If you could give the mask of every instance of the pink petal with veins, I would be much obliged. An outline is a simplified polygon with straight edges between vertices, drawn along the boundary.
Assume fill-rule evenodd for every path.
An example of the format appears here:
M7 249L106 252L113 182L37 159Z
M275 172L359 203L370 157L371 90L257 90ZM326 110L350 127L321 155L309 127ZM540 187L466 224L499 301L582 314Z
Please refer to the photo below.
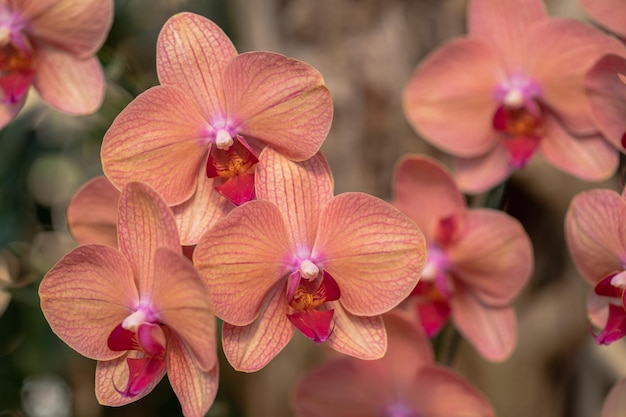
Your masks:
M256 139L271 146L290 159L297 160L308 159L318 152L329 131L333 113L332 99L320 73L308 64L279 54L267 52L252 52L239 55L228 64L225 71L224 88L229 116L241 121L240 132L243 136Z
M350 313L360 316L374 316L388 311L409 295L417 283L426 260L426 252L424 236L412 220L390 204L370 195L362 193L345 193L335 197L324 206L320 218L320 224L312 255L335 280L341 289L341 303Z
M273 149L268 147L261 152L256 172L256 179L257 199L262 200L267 200L277 205L284 218L288 220L288 227L296 245L311 250L316 235L322 206L333 197L333 187L334 183L330 167L321 153L317 154L309 160L297 163L290 160Z
M582 275L593 286L608 275L623 270L626 257L626 225L623 220L626 216L626 200L615 191L597 189L583 192L573 198L567 212L565 222L565 237L573 261Z
M95 245L85 245L77 248L66 255L46 274L39 287L39 292L43 314L53 330L65 343L84 356L98 360L109 360L120 356L121 352L112 351L107 346L107 341L111 333L131 312L130 308L138 302L138 293L135 285L132 267L124 256L117 250L107 246Z
M325 343L338 352L361 359L371 360L372 359L379 359L384 356L387 349L387 336L382 316L363 317L352 314L343 307L340 301L327 303L334 311L334 320L331 326L331 332L329 337Z
M203 128L208 124L194 101L182 91L174 87L158 86L148 90L137 97L120 113L104 136L101 153L103 169L109 180L119 188L131 181L145 182L161 194L168 205L176 205L188 200L196 190L198 171L205 168L202 164L206 159L208 144L204 138Z
M42 99L58 110L71 114L81 115L94 113L101 105L104 97L105 89L104 75L97 57L89 57L82 59L64 51L54 48L41 47L37 52L37 61L36 76L33 83Z
M99 176L84 184L73 197L68 206L66 215L68 228L74 239L80 244L97 243L117 248L117 211L120 192L103 176Z
M493 132L492 119L498 104L494 98L495 89L506 76L499 57L487 43L472 38L458 38L445 44L420 63L404 91L403 102L405 114L412 126L432 144L455 156L470 157L478 156L488 151L497 144L498 135Z
M268 295L271 288L287 274L293 247L283 217L276 206L266 201L252 201L234 209L225 217L217 223L202 237L193 255L194 264L207 284L216 315L234 326L244 326L253 322L261 312L261 305Z
M230 40L216 24L201 16L191 13L183 12L175 15L166 22L159 35L157 43L157 72L161 84L175 86L179 88L191 97L201 114L205 115L211 123L218 122L220 118L226 118L227 112L224 84L224 72L227 65L238 53Z

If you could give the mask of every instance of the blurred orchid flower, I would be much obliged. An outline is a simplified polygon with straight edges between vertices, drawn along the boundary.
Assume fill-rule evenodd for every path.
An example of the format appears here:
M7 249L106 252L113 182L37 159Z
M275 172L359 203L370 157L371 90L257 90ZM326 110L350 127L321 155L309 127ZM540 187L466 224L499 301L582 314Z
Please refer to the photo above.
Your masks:
M598 344L610 344L626 335L626 292L626 244L623 238L626 234L626 225L623 221L626 215L626 195L609 190L596 189L580 193L571 201L565 220L566 241L573 260L582 276L595 288L589 302L589 316L594 325L604 329L595 337Z
M225 354L236 370L253 371L262 368L289 342L296 328L314 342L326 342L334 349L349 355L367 359L380 358L386 351L386 335L381 316L405 299L416 284L426 260L424 236L414 222L388 203L364 193L346 193L333 197L333 179L328 165L321 153L304 162L293 162L268 146L261 152L256 181L257 201L249 202L234 209L203 236L194 253L194 264L207 283L217 316L224 320L222 336Z
M319 149L328 132L332 118L332 99L319 71L304 63L275 53L261 52L238 54L228 37L211 21L192 13L180 13L169 19L162 29L157 46L157 69L161 85L151 88L136 98L116 119L104 137L101 156L105 174L118 188L130 181L145 181L161 194L170 206L181 204L193 197L200 172L213 179L216 190L236 205L254 199L254 176L258 151L268 144L292 160L304 160L314 155Z
M606 28L620 37L626 39L626 3L622 0L580 0L579 3L588 14L596 21Z
M602 410L601 417L623 417L626 409L626 379L621 379L610 390L605 400Z
M0 4L0 127L4 127L24 105L29 87L33 85L44 101L62 112L73 114L89 114L95 112L101 105L104 95L104 79L101 66L95 55L105 40L113 20L113 0L2 0Z
M400 160L396 168L394 183L395 197L393 203L418 224L425 234L429 257L420 281L413 292L422 324L429 336L437 334L450 316L457 328L486 359L495 361L507 359L516 344L516 322L514 309L509 305L528 281L533 269L533 254L530 240L518 221L505 213L489 209L467 209L463 195L459 191L450 173L440 164L433 159L416 155L409 155Z
M83 355L98 361L96 372L96 396L101 404L115 406L126 404L147 395L167 372L172 386L181 403L184 415L202 417L207 411L216 395L218 370L215 335L215 319L210 308L206 288L190 261L182 255L175 223L171 212L155 191L140 183L129 183L120 195L117 231L119 250L108 246L93 244L80 246L66 255L46 274L39 288L42 310L53 331L71 347Z
M346 417L350 416L369 417L439 417L494 417L494 411L485 397L465 379L448 368L435 364L431 347L426 336L412 321L397 313L389 313L384 316L389 342L387 353L381 360L363 361L348 357L335 358L312 370L298 384L294 397L294 407L299 417Z
M406 116L415 129L434 145L457 157L456 176L461 190L472 193L483 192L506 179L513 171L523 168L537 151L559 169L584 180L599 180L609 178L618 166L618 152L601 135L591 119L584 86L584 75L599 58L607 53L625 51L620 42L581 22L570 19L548 18L541 0L470 0L468 8L469 35L452 40L434 52L419 65L404 92L404 107Z
M67 210L67 222L69 231L79 244L96 243L117 247L117 212L120 193L110 181L104 176L99 176L89 181L80 188L69 203ZM201 174L198 180L196 193L191 199L179 205L171 207L178 229L183 249L188 250L197 243L204 232L233 208L232 204L222 197L214 189L210 180Z

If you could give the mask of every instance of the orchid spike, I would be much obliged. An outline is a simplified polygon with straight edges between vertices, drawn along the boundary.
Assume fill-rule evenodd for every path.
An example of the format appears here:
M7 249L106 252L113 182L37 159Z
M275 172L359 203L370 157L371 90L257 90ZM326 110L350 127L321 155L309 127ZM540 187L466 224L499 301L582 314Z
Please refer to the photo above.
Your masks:
M467 209L463 196L457 187L450 173L441 164L430 158L418 155L407 155L398 162L395 173L393 204L415 221L424 233L429 256L420 281L412 293L421 322L429 336L435 336L450 317L461 334L488 360L501 361L511 355L516 343L516 319L511 303L529 280L533 269L533 254L530 240L519 222L505 213L489 209Z
M333 197L333 180L328 164L320 153L306 161L293 162L268 146L260 153L256 177L256 194L258 199L236 208L204 235L194 253L194 263L208 286L217 316L224 320L222 336L225 355L237 370L252 371L262 368L288 343L296 329L313 341L326 343L336 350L360 358L370 359L382 357L386 348L386 336L381 316L402 301L416 284L425 262L426 256L423 235L413 222L388 203L363 193L346 193Z
M157 69L161 85L152 88L140 95L117 117L104 137L102 152L103 169L108 178L119 188L129 181L145 181L160 193L169 205L183 204L195 195L199 172L213 179L215 190L236 205L254 199L254 173L260 148L270 145L292 160L304 160L314 155L319 149L329 130L332 117L332 100L320 73L307 64L275 53L259 52L239 54L223 31L211 21L191 13L180 13L169 19L161 31L157 44Z
M148 394L167 372L172 386L181 403L184 416L203 417L214 400L217 388L217 363L214 319L205 286L190 262L181 252L175 221L169 209L157 193L142 183L129 183L120 194L117 230L119 249L97 244L79 246L65 256L46 274L39 288L42 310L53 331L71 347L83 355L98 361L96 372L96 397L101 404L119 406L136 400Z

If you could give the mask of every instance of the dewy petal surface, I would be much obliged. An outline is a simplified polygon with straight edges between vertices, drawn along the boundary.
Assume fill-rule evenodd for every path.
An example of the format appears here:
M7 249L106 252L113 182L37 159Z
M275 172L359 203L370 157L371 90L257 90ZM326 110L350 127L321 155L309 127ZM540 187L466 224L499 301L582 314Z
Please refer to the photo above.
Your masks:
M74 239L81 244L94 243L117 247L117 212L120 193L104 176L98 176L83 185L73 197L68 206L66 215L68 228Z
M227 117L224 90L224 73L226 65L238 54L230 40L216 24L201 16L191 13L184 12L175 15L168 20L161 31L157 43L157 72L161 84L175 86L179 88L192 97L195 104L206 117Z
M587 95L591 108L591 113L601 131L610 142L617 148L623 150L625 144L622 139L626 131L626 81L626 59L617 55L606 55L598 61L586 75L585 84Z
M58 0L48 8L31 18L29 30L32 34L50 44L70 52L78 56L94 55L106 39L113 20L113 0Z
M215 333L216 333L215 318L212 313L207 288L189 260L185 256L166 247L156 249L153 280L151 291L151 305L155 309L160 321L179 337L192 352L202 370L207 371L217 364Z
M493 134L492 119L497 106L494 96L495 88L505 77L501 62L489 44L476 39L458 38L445 44L430 55L419 65L404 91L403 104L405 115L412 126L432 144L455 156L474 157L486 152L496 144L497 136Z
M261 152L255 176L257 197L260 200L267 200L273 203L278 207L286 222L296 245L303 245L310 250L313 245L317 230L321 209L333 196L333 178L328 163L320 152L308 160L300 162L293 162L273 149L268 147Z
M166 247L180 253L181 249L175 222L169 209L157 193L146 185L142 183L129 183L122 191L120 198L118 217L118 243L120 250L130 261L135 271L139 290L143 297L148 297L152 286L154 264L156 256L156 250L161 247Z
M208 144L204 138L203 129L207 123L194 101L182 91L174 87L156 86L139 95L118 115L105 135L103 141L101 153L102 164L105 175L119 188L131 181L139 181L147 183L159 193L169 205L179 204L189 199L195 190L199 170L204 170L201 162L206 161Z
M624 220L626 216L626 203L622 197L614 191L597 189L583 192L575 196L570 203L565 222L565 236L573 261L582 275L593 285L611 273L623 270L626 257L626 226Z
M320 223L312 257L320 260L319 264L335 279L341 289L341 303L350 313L361 316L374 316L385 312L394 307L408 295L416 285L426 260L425 240L423 234L414 222L390 204L370 195L362 193L345 193L335 197L325 205L320 216Z
M229 63L226 69L224 85L228 109L228 115L242 121L241 132L244 136L254 138L272 146L282 154L293 160L305 160L317 153L330 129L333 113L332 99L320 73L308 64L279 54L267 52L252 52L239 55Z
M295 329L287 317L288 311L288 306L285 300L284 286L280 282L273 287L265 298L260 309L260 314L256 320L245 326L234 326L227 323L223 323L222 340L225 356L234 369L245 372L254 372L264 367L286 346L293 336Z
M112 330L128 316L130 308L139 300L131 266L124 256L117 250L107 246L95 245L85 245L75 249L62 258L46 275L40 284L39 291L42 311L53 331L66 343L82 355L97 360L109 360L120 356L121 352L111 351L107 346L107 340Z
M82 115L94 113L101 105L104 97L105 89L104 75L98 59L94 57L80 59L64 51L53 48L42 47L38 50L36 76L33 83L43 100L55 108L66 113Z
M466 214L466 231L456 244L448 248L447 254L451 266L450 271L454 276L468 285L484 303L502 306L510 303L528 281L533 269L533 252L530 240L519 222L510 216L500 211L485 209L475 209Z
M394 205L416 222L426 236L427 240L431 239L429 226L433 220L444 218L466 211L465 201L459 191L454 180L448 171L439 163L431 158L419 155L406 155L396 165L394 181Z
M234 209L224 218L217 223L203 236L194 252L194 264L209 287L210 296L216 315L234 326L243 326L252 323L260 313L261 306L270 289L288 273L288 258L294 250L282 216L277 207L268 201L251 201Z

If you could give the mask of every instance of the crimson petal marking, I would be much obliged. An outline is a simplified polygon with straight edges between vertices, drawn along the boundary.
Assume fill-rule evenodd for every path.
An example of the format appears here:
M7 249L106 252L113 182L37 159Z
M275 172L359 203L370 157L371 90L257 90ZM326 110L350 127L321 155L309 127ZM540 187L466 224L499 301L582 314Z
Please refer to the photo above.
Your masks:
M111 333L107 341L107 345L112 351L117 351L139 350L139 345L135 336L135 332L123 328L121 322Z
M330 326L333 316L335 310L316 311L318 310L305 311L286 315L291 322L303 335L317 343L320 343L326 341L332 332Z
M618 306L609 303L609 316L605 328L598 334L594 336L597 343L600 344L608 345L622 338L626 333L626 312L622 306Z
M145 357L143 358L127 358L127 362L129 369L129 374L128 385L124 391L117 391L124 397L133 397L141 392L154 381L154 379L160 376L165 366L165 360L155 357Z

